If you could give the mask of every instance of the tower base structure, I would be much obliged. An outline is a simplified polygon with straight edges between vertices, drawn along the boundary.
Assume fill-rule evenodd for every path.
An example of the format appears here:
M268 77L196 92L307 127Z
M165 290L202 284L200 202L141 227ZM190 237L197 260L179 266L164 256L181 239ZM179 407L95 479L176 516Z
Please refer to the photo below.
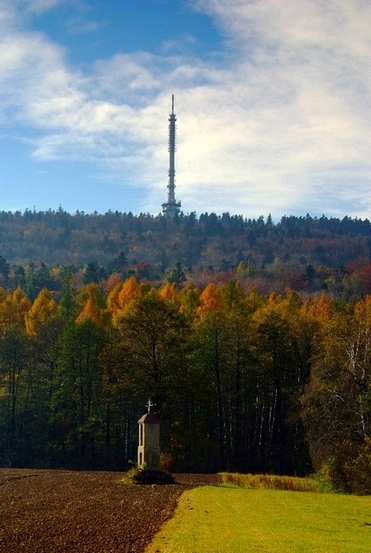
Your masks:
M181 202L167 202L163 204L162 203L162 207L164 215L168 218L174 219L179 213L180 212Z

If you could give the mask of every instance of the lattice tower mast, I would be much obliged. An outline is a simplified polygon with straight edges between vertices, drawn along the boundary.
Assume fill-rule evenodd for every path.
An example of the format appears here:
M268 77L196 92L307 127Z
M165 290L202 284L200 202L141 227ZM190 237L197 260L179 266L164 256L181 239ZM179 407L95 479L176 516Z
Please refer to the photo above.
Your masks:
M176 140L176 116L174 112L174 95L172 95L172 111L169 117L169 155L168 188L167 202L162 205L163 211L166 216L170 218L173 218L180 212L181 202L177 202L175 198L175 162Z

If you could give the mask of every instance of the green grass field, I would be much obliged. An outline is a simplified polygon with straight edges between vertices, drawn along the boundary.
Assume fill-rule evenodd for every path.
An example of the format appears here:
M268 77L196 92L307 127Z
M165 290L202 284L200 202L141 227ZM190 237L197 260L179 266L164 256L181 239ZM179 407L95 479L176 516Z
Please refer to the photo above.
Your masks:
M371 497L346 496L336 494L228 487L224 485L219 487L201 487L185 492L181 498L173 520L169 520L147 549L146 553L308 553L371 553Z

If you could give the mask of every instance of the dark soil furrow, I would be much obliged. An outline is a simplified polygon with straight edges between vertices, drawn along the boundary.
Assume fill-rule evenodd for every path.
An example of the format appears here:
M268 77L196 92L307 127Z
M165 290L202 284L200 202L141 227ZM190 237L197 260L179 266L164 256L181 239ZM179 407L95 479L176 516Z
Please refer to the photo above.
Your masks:
M82 472L20 469L0 469L0 553L141 553L166 520L171 517L181 494L187 489L201 485L218 483L218 475L175 474L176 483L169 485L125 485L121 483L122 474L110 472Z

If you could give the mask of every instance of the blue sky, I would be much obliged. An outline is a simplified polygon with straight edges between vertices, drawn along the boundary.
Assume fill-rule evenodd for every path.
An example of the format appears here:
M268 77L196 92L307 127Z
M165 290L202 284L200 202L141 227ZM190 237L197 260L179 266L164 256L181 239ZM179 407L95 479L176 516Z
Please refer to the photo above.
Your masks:
M0 0L0 210L63 209L68 211L103 212L110 210L159 213L166 196L168 161L168 118L174 93L177 118L176 196L182 203L183 213L227 212L248 217L294 215L371 217L371 36L371 4L366 0L95 0Z

